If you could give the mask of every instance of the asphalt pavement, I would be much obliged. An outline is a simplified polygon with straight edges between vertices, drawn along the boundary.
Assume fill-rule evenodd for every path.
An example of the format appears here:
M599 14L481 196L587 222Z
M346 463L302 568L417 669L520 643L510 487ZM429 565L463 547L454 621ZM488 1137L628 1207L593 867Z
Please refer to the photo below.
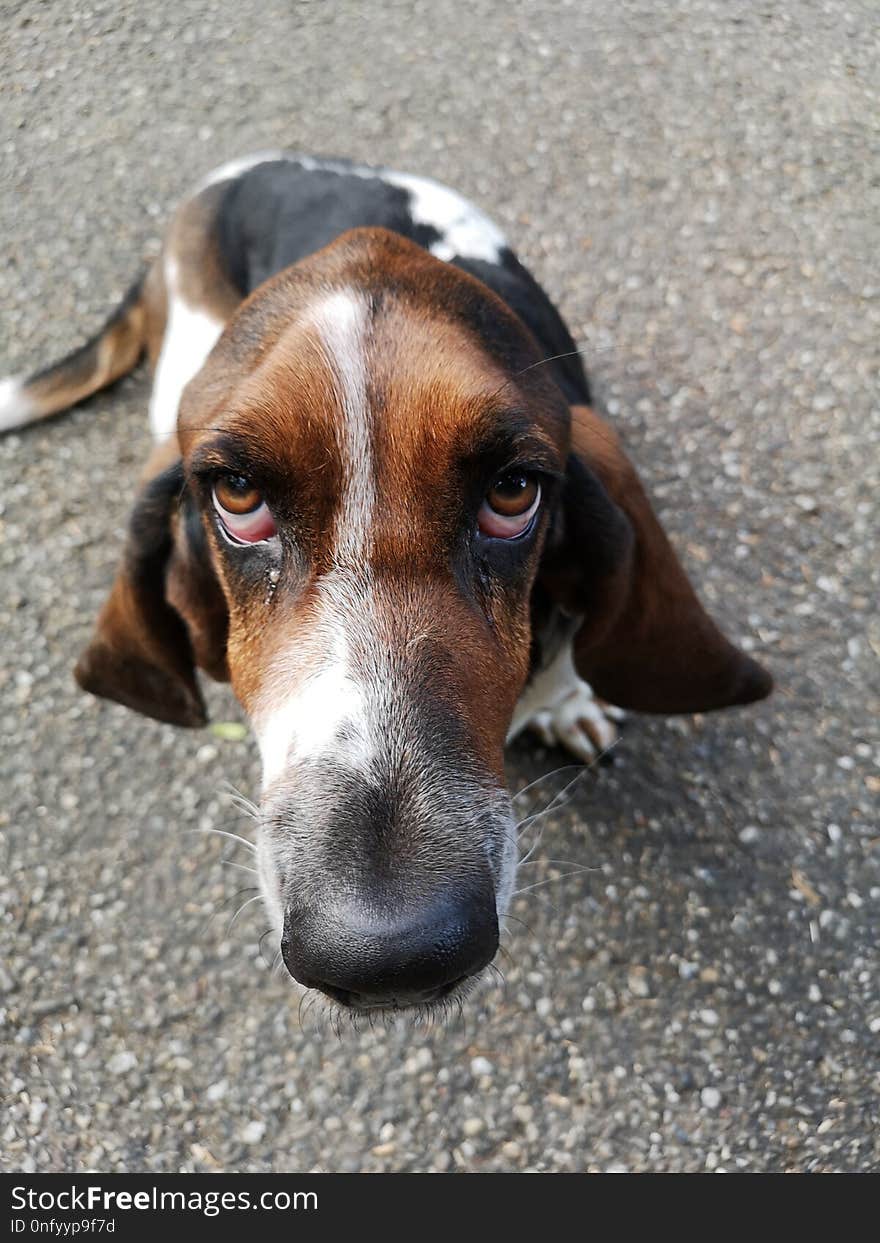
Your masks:
M779 690L765 705L701 718L632 718L609 766L589 771L569 804L545 818L524 894L515 903L496 979L448 1026L338 1029L300 1010L288 978L274 970L259 901L231 917L249 896L248 851L202 829L250 833L224 783L255 796L259 777L252 739L166 728L78 692L70 672L110 580L147 441L145 369L60 420L0 440L0 596L2 719L0 838L0 1167L12 1170L867 1170L880 1168L880 751L878 491L880 487L880 27L875 0L655 3L262 3L6 2L0 56L0 375L46 364L91 334L157 244L170 207L200 175L224 159L274 145L389 164L451 183L493 214L565 312L592 375L705 599L730 632L774 669ZM538 811L561 785L566 757L523 741L510 752L511 788L545 777L517 806ZM242 719L227 690L209 692L214 721Z

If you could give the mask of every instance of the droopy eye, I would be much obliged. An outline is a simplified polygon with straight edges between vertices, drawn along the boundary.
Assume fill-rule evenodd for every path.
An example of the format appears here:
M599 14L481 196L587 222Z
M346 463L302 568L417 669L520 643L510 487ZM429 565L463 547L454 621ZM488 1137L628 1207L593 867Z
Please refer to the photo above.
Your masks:
M276 527L272 515L260 492L243 476L232 474L222 474L215 479L212 496L214 506L226 533L233 542L251 544L266 541L276 533Z
M520 470L513 470L498 477L487 493L478 515L478 525L482 534L493 538L512 539L524 533L529 526L541 501L541 487L534 475Z

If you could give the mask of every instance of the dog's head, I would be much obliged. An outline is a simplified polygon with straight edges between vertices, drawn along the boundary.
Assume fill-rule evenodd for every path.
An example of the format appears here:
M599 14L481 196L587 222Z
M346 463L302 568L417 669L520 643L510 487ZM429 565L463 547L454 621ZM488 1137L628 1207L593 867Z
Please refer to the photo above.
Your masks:
M625 707L683 712L750 701L770 689L765 673L727 642L703 612L613 432L588 409L570 410L523 324L483 284L383 230L356 230L261 286L240 309L182 399L179 458L148 482L134 511L125 561L77 674L84 687L163 720L194 726L205 721L194 666L230 680L256 729L264 770L259 851L260 879L289 970L300 981L356 1008L429 1002L449 994L493 959L516 865L516 843L501 759L505 737L537 648L556 624L576 628L575 663L597 692Z

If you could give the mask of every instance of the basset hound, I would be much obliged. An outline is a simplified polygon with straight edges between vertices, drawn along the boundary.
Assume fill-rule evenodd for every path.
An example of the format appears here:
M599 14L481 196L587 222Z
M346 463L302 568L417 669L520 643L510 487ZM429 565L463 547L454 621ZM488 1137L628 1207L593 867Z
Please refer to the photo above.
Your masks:
M458 194L426 178L338 161L266 151L218 169L175 211L158 258L91 342L46 371L0 385L0 428L20 427L78 402L130 371L146 350L155 372L149 415L155 443L134 508L119 572L75 673L81 687L165 722L199 727L206 716L195 670L229 681L253 724L264 768L257 855L261 889L290 975L353 1010L387 1011L461 996L497 953L499 921L511 899L518 853L502 758L505 742L529 725L585 760L614 738L613 708L681 714L749 703L770 693L770 675L723 636L700 603L615 432L594 410L581 358L560 315L490 219Z

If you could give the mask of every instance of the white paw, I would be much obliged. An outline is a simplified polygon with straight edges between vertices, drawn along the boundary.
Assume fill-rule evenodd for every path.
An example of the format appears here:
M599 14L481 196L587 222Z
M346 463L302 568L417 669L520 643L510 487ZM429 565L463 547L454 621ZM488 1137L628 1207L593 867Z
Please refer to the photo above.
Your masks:
M550 707L539 710L524 724L540 737L547 746L561 746L581 761L591 761L614 745L618 737L617 724L625 718L623 710L597 699L588 684L579 682Z

